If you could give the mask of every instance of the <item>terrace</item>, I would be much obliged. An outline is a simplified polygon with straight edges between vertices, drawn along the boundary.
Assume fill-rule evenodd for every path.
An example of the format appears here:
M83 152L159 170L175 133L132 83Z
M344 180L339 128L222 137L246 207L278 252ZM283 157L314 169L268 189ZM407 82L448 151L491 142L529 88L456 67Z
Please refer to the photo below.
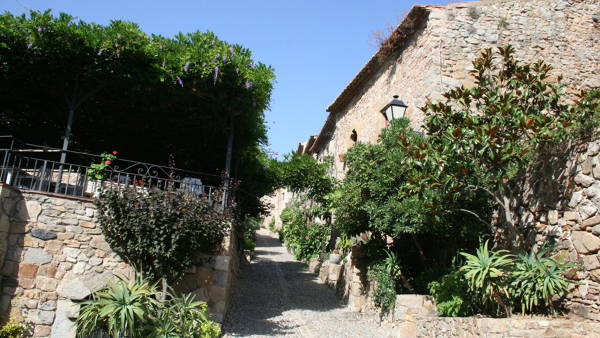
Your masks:
M188 193L194 197L201 198L214 202L220 199L221 191L217 188L221 178L217 175L119 158L110 161L100 172L90 169L92 164L104 163L105 159L100 155L74 151L65 151L67 160L61 163L60 157L63 152L61 149L26 143L11 136L0 136L0 183L7 184L22 190L82 198L94 198L98 197L102 189L135 187L137 189L146 189L174 190Z

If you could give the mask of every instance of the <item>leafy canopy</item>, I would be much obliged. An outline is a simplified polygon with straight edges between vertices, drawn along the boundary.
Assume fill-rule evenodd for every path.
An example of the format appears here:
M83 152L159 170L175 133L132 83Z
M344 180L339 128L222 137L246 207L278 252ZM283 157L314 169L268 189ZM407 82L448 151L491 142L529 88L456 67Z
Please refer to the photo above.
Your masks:
M264 112L269 106L274 79L274 69L253 60L251 51L239 45L224 42L211 32L182 33L172 38L146 34L134 23L116 20L106 25L76 21L74 17L63 13L56 16L47 11L18 16L6 12L0 15L0 82L3 86L0 92L0 134L13 134L29 142L54 146L61 146L69 111L75 111L71 149L100 153L109 149L118 149L124 158L165 165L171 154L177 167L219 175L224 166L228 134L234 133L234 167L260 167L254 151L267 141ZM249 183L261 178L259 172L238 170L237 175L246 194L240 197L241 213L257 213L257 200L265 192ZM234 119L234 130L228 128ZM68 161L79 161L74 155ZM213 186L220 183L205 181Z

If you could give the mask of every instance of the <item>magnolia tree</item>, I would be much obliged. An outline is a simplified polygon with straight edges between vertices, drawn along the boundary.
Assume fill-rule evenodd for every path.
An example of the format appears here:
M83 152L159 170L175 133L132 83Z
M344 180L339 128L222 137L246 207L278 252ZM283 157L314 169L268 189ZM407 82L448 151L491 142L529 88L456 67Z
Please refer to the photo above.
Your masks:
M477 246L481 236L489 236L498 230L492 223L494 210L499 210L499 224L508 236L509 245L519 246L521 242L519 217L515 182L538 157L551 146L572 139L586 124L592 124L599 110L600 95L596 89L581 94L577 102L571 103L564 93L562 84L549 81L551 67L541 61L533 64L526 64L516 61L512 47L500 48L497 55L485 49L473 64L476 83L473 88L460 87L445 93L443 102L429 102L423 109L425 113L424 133L414 132L406 119L395 120L382 133L378 144L356 144L346 155L347 175L334 194L336 226L348 235L371 233L374 259L383 258L383 248L388 247L397 252L408 275L418 279L431 278L434 272L448 267L458 251L472 249ZM430 276L417 277L421 272Z
M472 88L458 87L444 94L445 102L428 103L424 109L426 115L424 128L429 136L428 142L431 152L426 156L434 156L445 176L444 189L446 194L455 195L471 190L485 194L499 210L500 225L507 232L509 244L519 246L522 240L519 236L519 215L516 209L514 179L524 171L547 146L568 141L599 113L600 92L596 89L581 93L577 102L570 104L559 76L557 83L550 80L552 67L542 61L527 65L516 60L511 45L498 50L498 59L490 49L485 49L473 63L476 85ZM469 210L462 210L483 222L488 220Z

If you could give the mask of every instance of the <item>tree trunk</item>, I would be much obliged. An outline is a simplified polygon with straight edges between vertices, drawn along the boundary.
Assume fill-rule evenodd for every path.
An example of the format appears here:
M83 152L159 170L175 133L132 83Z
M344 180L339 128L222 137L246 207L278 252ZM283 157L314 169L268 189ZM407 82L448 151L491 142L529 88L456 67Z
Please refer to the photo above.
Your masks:
M427 259L424 253L424 251L416 235L415 234L411 234L413 241L419 252L419 257L424 268L426 268L428 267L427 263Z

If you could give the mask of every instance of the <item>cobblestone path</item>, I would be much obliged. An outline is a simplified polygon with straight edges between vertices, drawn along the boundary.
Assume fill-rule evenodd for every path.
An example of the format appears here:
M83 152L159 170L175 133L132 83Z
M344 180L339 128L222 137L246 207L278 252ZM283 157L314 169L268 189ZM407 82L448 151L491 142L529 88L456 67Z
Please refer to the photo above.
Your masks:
M379 326L378 319L374 316L352 312L335 296L335 292L319 281L315 275L308 272L304 264L295 260L286 250L275 236L267 230L261 229L257 234L256 258L253 262L242 266L237 280L230 310L223 327L225 337L267 337L278 336L313 337L387 337L384 328Z

